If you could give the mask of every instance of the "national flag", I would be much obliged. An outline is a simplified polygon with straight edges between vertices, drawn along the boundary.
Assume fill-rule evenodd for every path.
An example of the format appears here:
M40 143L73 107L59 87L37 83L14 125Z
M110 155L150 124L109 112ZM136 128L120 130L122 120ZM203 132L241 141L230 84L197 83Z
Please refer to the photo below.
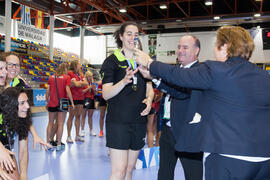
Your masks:
M35 24L36 27L42 29L44 29L44 20L43 19L44 15L42 11L37 11L36 15Z
M27 25L31 25L31 20L30 11L30 7L24 6L26 5L21 5L21 21L22 23Z

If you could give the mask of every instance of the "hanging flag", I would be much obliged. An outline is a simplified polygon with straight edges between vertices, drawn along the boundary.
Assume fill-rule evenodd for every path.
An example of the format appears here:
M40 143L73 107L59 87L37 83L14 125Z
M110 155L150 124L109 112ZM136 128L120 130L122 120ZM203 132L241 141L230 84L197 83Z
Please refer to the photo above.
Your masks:
M21 5L21 21L22 23L27 25L31 25L31 19L30 12L30 8L24 5Z
M44 29L44 22L43 17L44 15L42 11L37 11L36 15L35 24L36 27L42 29Z

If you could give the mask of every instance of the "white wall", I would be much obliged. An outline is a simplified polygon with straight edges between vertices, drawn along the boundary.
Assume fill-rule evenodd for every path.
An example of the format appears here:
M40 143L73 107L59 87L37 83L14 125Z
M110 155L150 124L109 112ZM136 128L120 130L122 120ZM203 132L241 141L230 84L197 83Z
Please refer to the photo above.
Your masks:
M106 36L87 36L86 38L85 36L84 54L84 58L88 60L89 64L93 64L93 65L97 64L101 64L103 63L99 63L104 61L106 57Z
M160 56L158 55L158 51L164 51L177 50L177 44L179 40L182 36L187 34L188 33L172 33L170 34L157 34L157 46L156 50L157 54L157 60L162 62L169 63L175 63L176 55L172 56ZM201 44L201 49L199 57L199 60L202 62L206 60L215 60L215 58L213 52L214 45L216 36L215 32L208 31L210 32L199 32L189 33L189 34L194 35L200 40ZM263 50L263 46L261 29L258 29L258 31L254 39L255 45L255 49L251 58L250 61L255 62L270 62L270 50ZM145 35L140 37L143 44L143 48L147 53L148 49L148 35Z
M157 44L156 48L157 60L162 62L174 64L176 60L177 56L176 54L172 56L163 56L159 54L159 51L170 51L174 50L176 53L179 39L184 35L187 33L170 33L168 34L157 34ZM210 60L214 60L213 50L215 39L215 32L198 32L194 33L189 33L193 35L194 35L199 38L199 39L201 43L201 49L199 57L200 62L201 61ZM143 47L147 52L148 50L148 35L144 35L146 36L142 36Z
M84 57L88 62L90 64L102 64L105 58L106 54L106 37L104 36L86 36L84 42ZM71 37L63 35L58 33L54 33L54 47L56 47L62 49L66 52L70 52L75 53L79 55L80 53L80 38L78 37Z
M54 32L54 37L53 44L55 48L59 48L63 50L68 52L77 53L77 52L79 49L79 41L75 41L73 42L71 37L67 36L64 35L56 32Z

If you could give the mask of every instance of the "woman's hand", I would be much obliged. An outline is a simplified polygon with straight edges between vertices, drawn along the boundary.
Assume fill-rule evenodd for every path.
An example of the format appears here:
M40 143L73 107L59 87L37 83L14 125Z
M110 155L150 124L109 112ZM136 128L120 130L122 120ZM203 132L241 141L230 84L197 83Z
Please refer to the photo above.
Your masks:
M12 178L8 176L8 174L4 171L2 167L0 167L0 179L8 180L12 180Z
M10 151L7 149L1 144L0 147L0 165L2 169L6 169L8 171L13 171L16 167L13 160L11 156L15 156L15 153L11 151Z
M126 85L132 82L132 78L134 77L134 74L138 72L138 67L137 69L133 71L133 69L132 71L130 67L126 69L126 74L124 78L123 79L124 84Z
M73 101L72 100L71 104L73 111L75 108L75 106Z
M141 73L143 77L147 79L152 80L153 78L150 74L150 72L147 68L143 66L139 66L138 68L140 73Z
M39 144L40 144L40 146L46 150L49 148L53 148L51 147L53 146L43 141L43 139L42 139L36 134L37 135L33 135L33 148L36 149L36 145Z
M149 114L150 110L151 110L152 100L148 98L144 99L142 103L146 104L146 108L140 113L142 115L140 116L145 116Z

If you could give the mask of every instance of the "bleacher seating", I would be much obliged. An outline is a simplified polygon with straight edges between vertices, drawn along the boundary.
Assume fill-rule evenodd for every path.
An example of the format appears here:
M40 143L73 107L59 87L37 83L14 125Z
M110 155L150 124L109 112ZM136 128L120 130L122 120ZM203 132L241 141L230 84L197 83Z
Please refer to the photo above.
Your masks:
M34 57L26 55L21 55L22 61L21 67L22 71L21 74L26 80L30 87L31 86L33 88L47 88L47 84L46 84L49 78L49 76L53 75L56 71L55 71L58 65L62 63L62 62L57 60L53 61L48 59L36 57Z

